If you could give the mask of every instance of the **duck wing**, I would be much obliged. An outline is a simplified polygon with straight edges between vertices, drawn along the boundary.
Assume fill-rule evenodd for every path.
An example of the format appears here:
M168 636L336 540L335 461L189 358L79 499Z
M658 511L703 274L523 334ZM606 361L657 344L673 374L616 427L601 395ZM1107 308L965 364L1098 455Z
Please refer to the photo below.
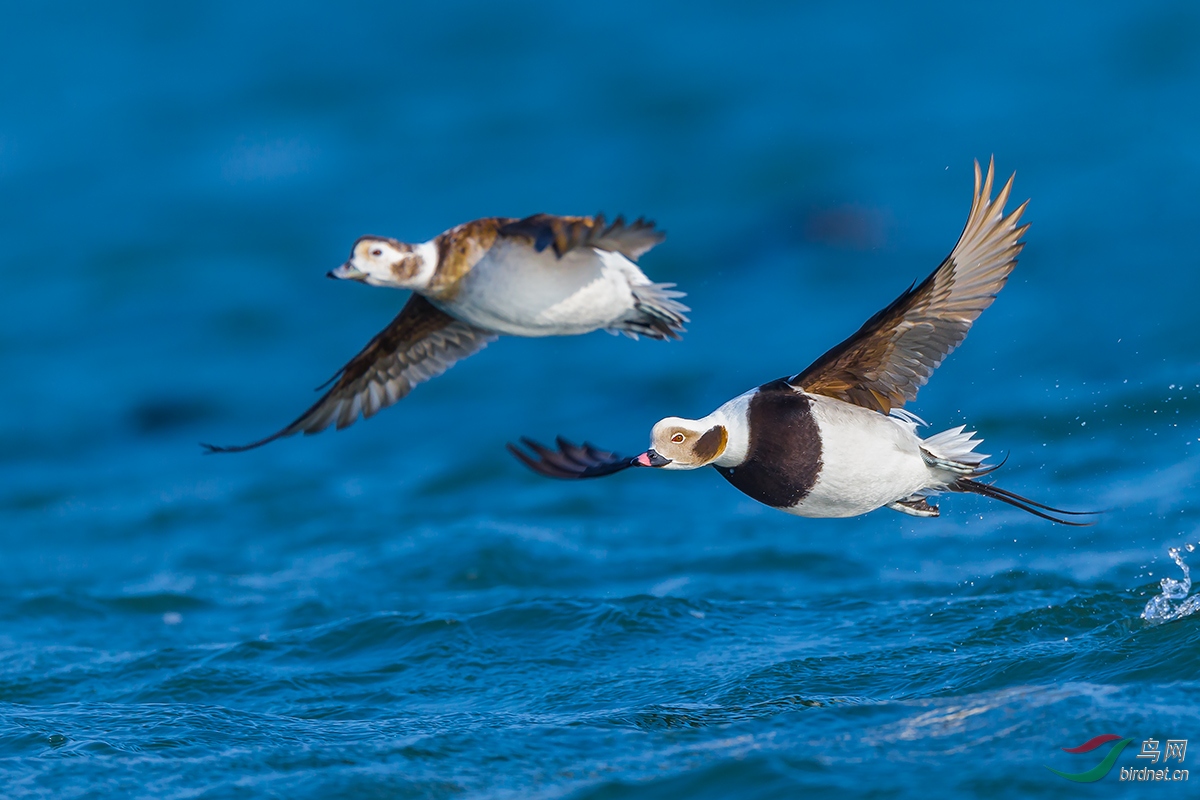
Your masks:
M441 374L458 361L475 353L497 338L497 334L474 327L439 310L421 295L413 294L399 314L335 375L327 392L294 422L270 436L245 445L229 446L201 445L211 452L239 452L259 447L272 441L298 433L313 434L322 431L332 424L339 430L352 424L360 417L367 418L402 399L417 385Z
M966 225L952 253L921 284L911 287L866 322L856 333L824 354L803 372L786 379L789 384L810 393L824 395L885 413L912 400L949 353L964 340L973 322L993 301L1006 282L1025 243L1019 241L1029 225L1018 225L1028 200L1006 216L1003 211L1012 189L1013 176L992 200L995 160L991 161L984 181L976 161L974 198Z

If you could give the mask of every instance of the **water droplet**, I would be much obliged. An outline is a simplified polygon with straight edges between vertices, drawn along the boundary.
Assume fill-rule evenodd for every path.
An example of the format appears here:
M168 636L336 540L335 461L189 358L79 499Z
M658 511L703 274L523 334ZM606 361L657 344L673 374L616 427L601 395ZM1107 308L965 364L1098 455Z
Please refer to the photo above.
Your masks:
M181 623L183 619L182 615L177 612L167 612L162 615L162 621L168 625L176 625Z

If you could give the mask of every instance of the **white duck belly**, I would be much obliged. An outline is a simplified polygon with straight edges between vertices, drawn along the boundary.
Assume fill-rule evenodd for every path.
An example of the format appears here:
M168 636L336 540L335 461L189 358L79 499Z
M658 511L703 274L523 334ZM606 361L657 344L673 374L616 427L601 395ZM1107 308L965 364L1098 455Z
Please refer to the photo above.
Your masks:
M508 334L528 337L579 334L611 326L634 308L634 297L630 287L631 275L648 282L637 267L619 254L591 249L570 250L559 259L551 247L537 253L527 246L500 241L463 278L456 294L447 302L431 301L449 313L478 327Z
M938 483L920 453L921 439L916 435L912 424L832 398L810 395L813 399L812 413L821 437L821 468L811 491L799 504L783 510L804 517L849 517L864 514Z

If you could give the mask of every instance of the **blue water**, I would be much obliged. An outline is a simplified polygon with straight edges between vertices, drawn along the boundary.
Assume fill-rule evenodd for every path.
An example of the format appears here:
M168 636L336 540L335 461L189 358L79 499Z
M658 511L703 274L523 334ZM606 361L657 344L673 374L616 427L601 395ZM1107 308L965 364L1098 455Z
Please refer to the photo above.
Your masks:
M1116 772L1082 789L1044 769L1085 772L1106 752L1062 753L1103 732L1133 739L1116 766L1137 768L1143 740L1192 739L1184 767L1200 768L1200 628L1180 564L1195 567L1200 536L1200 360L1195 321L1200 292L1200 12L1193 3L942 5L670 5L196 3L7 3L0 26L0 554L0 797L65 798L674 797L1182 795L1180 786L1121 784ZM660 416L699 416L753 385L800 370L946 255L969 208L972 159L994 155L1033 223L1014 279L911 407L939 429L966 423L981 430L987 452L1010 455L997 483L1061 507L1110 509L1095 527L1068 530L975 497L944 498L940 520L880 512L852 520L803 520L760 507L712 473L629 473L577 485L539 479L504 453L506 440L559 434L637 453ZM547 340L503 339L367 423L234 456L203 456L196 442L240 443L277 430L311 402L312 391L392 317L404 294L325 280L363 232L420 241L472 217L540 212L649 215L670 234L642 265L689 292L693 323L682 343L633 342L600 334Z

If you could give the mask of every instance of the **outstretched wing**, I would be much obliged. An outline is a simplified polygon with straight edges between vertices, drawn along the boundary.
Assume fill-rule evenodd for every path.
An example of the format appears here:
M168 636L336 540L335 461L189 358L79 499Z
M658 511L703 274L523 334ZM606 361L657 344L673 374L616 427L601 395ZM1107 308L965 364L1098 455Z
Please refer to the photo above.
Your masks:
M413 294L396 318L336 374L331 388L311 407L295 421L275 434L247 445L223 447L203 444L211 452L240 452L258 447L280 438L299 433L311 434L319 432L334 423L339 430L348 426L361 417L367 418L404 397L417 385L441 374L458 361L475 353L497 338L496 334L476 328L441 311L420 295Z
M532 454L526 452L512 443L507 444L508 450L534 472L549 477L565 479L578 479L604 476L640 465L635 458L619 456L611 452L598 449L587 443L577 446L561 437L556 438L557 450L549 449L530 439L522 437L521 442Z
M633 261L665 239L665 233L655 229L654 223L641 218L630 224L626 223L623 216L618 216L610 226L602 213L592 217L568 216L537 214L525 218L505 224L499 228L498 233L503 236L523 238L529 240L538 252L552 245L558 258L574 248L587 247L621 253Z
M1006 217L1003 210L1012 189L1012 176L992 201L994 159L989 165L986 180L981 182L980 166L976 161L974 200L964 231L950 255L925 281L901 294L897 299L867 321L856 333L823 355L806 370L788 379L790 384L810 393L825 395L885 413L912 400L947 355L964 340L974 320L988 307L1005 284L1024 245L1019 240L1029 225L1017 226L1028 200Z

